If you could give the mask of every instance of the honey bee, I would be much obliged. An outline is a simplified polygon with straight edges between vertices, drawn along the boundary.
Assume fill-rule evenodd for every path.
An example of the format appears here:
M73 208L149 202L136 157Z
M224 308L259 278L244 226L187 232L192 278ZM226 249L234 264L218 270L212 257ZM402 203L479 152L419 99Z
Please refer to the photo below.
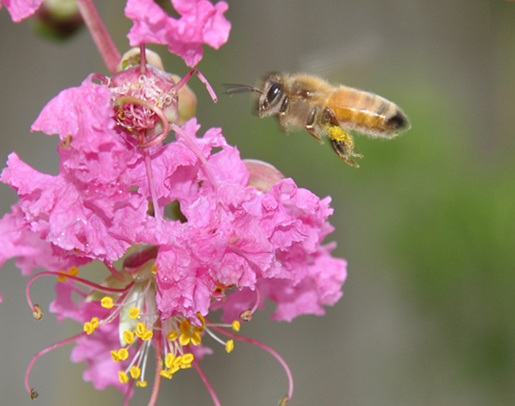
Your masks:
M333 85L322 79L313 75L292 73L273 73L264 78L261 88L244 85L229 85L228 93L251 91L259 94L257 106L260 117L276 115L285 132L289 133L289 127L304 128L318 141L323 144L322 135L326 136L330 141L335 152L348 164L355 167L360 166L351 158L362 158L362 155L354 151L354 142L352 137L347 131L352 130L376 138L383 138L390 139L409 129L411 126L405 113L394 103L380 96L342 85Z

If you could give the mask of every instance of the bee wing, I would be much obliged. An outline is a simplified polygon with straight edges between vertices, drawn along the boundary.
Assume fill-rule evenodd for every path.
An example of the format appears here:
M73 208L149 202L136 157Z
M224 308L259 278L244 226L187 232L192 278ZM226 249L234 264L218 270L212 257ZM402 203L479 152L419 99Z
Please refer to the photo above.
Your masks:
M373 67L375 58L381 48L383 40L380 36L369 34L371 35L360 37L353 41L344 41L340 47L328 46L310 53L306 53L299 58L300 67L300 71L313 73L325 78L330 78L331 81L348 83L353 82L365 81L367 79L362 77L367 74L369 68Z

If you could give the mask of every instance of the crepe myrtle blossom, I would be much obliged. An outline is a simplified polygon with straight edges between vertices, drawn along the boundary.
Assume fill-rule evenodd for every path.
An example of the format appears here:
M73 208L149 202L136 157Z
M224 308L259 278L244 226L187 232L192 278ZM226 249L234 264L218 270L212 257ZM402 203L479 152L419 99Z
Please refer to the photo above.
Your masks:
M200 72L193 70L181 79L166 72L158 56L141 47L130 51L120 59L113 54L105 60L115 73L109 77L91 73L79 87L65 89L47 104L32 126L32 130L59 136L59 172L56 176L38 172L12 152L0 179L18 192L19 200L0 221L0 264L13 257L26 276L38 268L46 269L31 277L25 292L35 319L41 319L44 311L32 301L31 286L41 277L54 276L56 297L49 307L59 320L70 318L82 323L83 332L36 353L26 373L26 387L32 399L39 395L29 384L29 374L37 358L65 344L75 342L71 360L88 362L84 377L100 390L112 384L124 392L126 406L135 386L147 386L149 355L153 346L156 364L149 406L155 406L162 378L170 378L181 369L195 367L209 391L216 406L221 404L197 362L212 351L209 345L216 341L232 352L235 339L252 343L268 351L284 366L289 380L289 391L280 404L286 403L292 396L293 382L287 365L274 350L256 340L238 335L241 321L249 321L267 299L277 305L271 318L290 321L300 314L323 314L325 305L332 305L342 296L341 287L346 277L346 261L330 256L336 243L322 244L326 236L334 230L326 220L331 213L330 198L320 199L266 163L242 160L237 149L227 143L219 128L210 128L201 137L195 114L196 97L185 84L195 72L204 83L214 101L216 94ZM182 35L186 62L192 66L201 54L200 43L219 46L230 27L221 16L227 7L223 1L214 6L202 0L172 2L182 16L179 22L155 23L152 27ZM108 276L100 281L91 281L81 266L96 260L104 267ZM210 320L211 311L222 310L222 324ZM175 133L175 141L163 143L171 130ZM80 9L87 25L91 15ZM130 1L128 5L154 3ZM79 4L90 6L92 2L80 0Z
M180 219L165 218L160 222L146 210L140 220L128 199L121 199L109 207L133 217L125 223L124 232L132 237L132 246L128 248L119 272L105 260L104 249L84 251L84 245L73 246L75 230L66 229L60 240L50 243L57 246L64 238L70 246L66 249L80 260L85 256L102 260L113 274L97 285L77 275L77 267L71 267L68 271L39 273L31 281L46 275L54 275L63 281L56 286L57 298L50 307L60 318L69 317L84 323L83 332L36 355L33 361L50 349L73 340L78 340L71 360L89 363L83 378L92 381L98 390L113 383L130 397L132 384L146 386L145 368L151 343L155 346L157 365L151 402L155 402L161 377L169 378L180 369L195 365L212 394L215 404L220 404L197 363L209 349L203 346L203 334L211 336L231 351L235 338L253 342L268 350L284 364L277 354L262 344L226 331L206 318L212 309L222 308L226 325L238 331L240 320L248 320L268 297L278 305L273 317L280 320L288 320L305 313L323 314L323 305L333 305L341 295L341 286L345 278L345 261L329 256L333 245L322 246L321 242L332 229L326 220L331 211L328 198L321 200L308 191L297 187L294 182L279 175L264 188L258 189L250 185L265 185L259 163L250 163L251 173L235 148L228 145L217 128L208 130L202 138L197 138L198 125L193 118L181 128L201 153L210 170L183 139L153 148L151 159L158 203L161 207L172 203L180 209ZM125 189L113 195L132 195L137 202L144 200L147 209L151 199L142 154L128 142L127 150L132 152L123 173L116 173L115 185L125 185ZM116 139L123 138L124 133L111 125L100 126L107 144L116 145ZM102 240L104 248L113 236L106 226L97 228L98 240L89 242L91 247ZM109 217L107 212L91 213L87 222L98 223L97 217ZM86 82L81 86L92 92L105 88ZM68 176L66 189L76 189L76 177ZM95 162L106 162L106 174L114 161L105 157ZM75 304L70 297L74 291L83 298ZM95 153L89 150L84 159L94 157ZM89 287L87 291L80 291L78 285ZM54 218L51 210L43 217ZM38 317L38 308L29 300ZM229 335L230 340L222 340L221 335ZM21 194L19 208L26 198ZM73 135L68 150L75 141ZM213 154L214 147L222 149ZM67 210L74 221L72 210ZM31 190L29 196L38 195Z

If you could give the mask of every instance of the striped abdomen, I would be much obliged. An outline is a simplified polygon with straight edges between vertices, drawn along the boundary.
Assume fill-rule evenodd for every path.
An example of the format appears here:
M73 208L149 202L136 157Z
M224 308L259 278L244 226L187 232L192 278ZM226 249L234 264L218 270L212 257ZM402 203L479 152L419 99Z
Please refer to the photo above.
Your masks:
M410 128L410 124L404 112L394 103L384 98L374 94L359 90L339 85L329 97L327 105L334 113L341 127L345 129L351 129L369 135L379 137L391 138Z

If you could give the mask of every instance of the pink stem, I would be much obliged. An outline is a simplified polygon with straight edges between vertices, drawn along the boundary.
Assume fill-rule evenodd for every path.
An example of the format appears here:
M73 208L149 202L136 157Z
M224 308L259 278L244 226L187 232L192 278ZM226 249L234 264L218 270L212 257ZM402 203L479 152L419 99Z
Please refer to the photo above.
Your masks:
M195 143L178 125L174 123L170 123L170 126L172 129L174 131L182 137L190 149L195 152L199 159L202 163L208 177L211 181L216 190L220 185L208 162L207 161L202 152Z
M214 325L210 325L209 327L212 328L220 333L230 337L241 341L248 342L264 349L276 358L283 367L287 375L289 383L289 389L287 399L286 401L283 398L283 403L284 403L292 398L293 392L293 378L290 370L287 364L281 356L274 350L270 347L265 344L251 338L240 336L229 331L227 331Z
M141 43L143 44L140 44L140 74L142 75L146 75L146 50L145 43Z
M113 73L116 73L116 69L121 59L121 56L108 33L92 1L93 0L78 0L78 6L81 14L106 65L109 70Z
M206 86L207 90L215 104L218 100L217 96L214 90L208 81L205 77L200 71L196 69L192 69L176 84L176 88L179 89L183 87L191 78L194 72L195 73L196 73L201 82Z
M86 332L82 332L82 333L52 345L46 348L34 355L30 362L25 375L25 386L27 390L32 397L35 392L37 398L37 392L30 388L28 381L31 369L36 360L41 356L61 346L74 341L83 336L87 334Z
M154 215L156 219L158 225L160 228L163 221L163 216L161 212L161 208L159 207L156 189L155 190L155 185L153 175L150 155L148 149L143 149L143 154L144 156L147 175L149 186L151 196L154 207Z
M103 262L104 264L115 278L122 282L125 280L123 276L115 267L104 260Z
M30 288L33 281L43 276L50 275L58 277L65 277L73 280L82 284L90 287L96 290L108 293L123 293L130 289L135 282L131 282L129 285L122 289L109 288L104 286L99 285L79 277L58 272L44 271L33 276L29 281L26 288L26 294L29 306L34 311L34 305L31 299L30 294Z
M221 406L221 405L213 388L205 375L199 365L197 361L193 361L194 366L197 370L198 373L209 392L215 405L216 406Z
M124 398L124 406L128 406L129 404L131 392L135 381L133 378L127 388Z

